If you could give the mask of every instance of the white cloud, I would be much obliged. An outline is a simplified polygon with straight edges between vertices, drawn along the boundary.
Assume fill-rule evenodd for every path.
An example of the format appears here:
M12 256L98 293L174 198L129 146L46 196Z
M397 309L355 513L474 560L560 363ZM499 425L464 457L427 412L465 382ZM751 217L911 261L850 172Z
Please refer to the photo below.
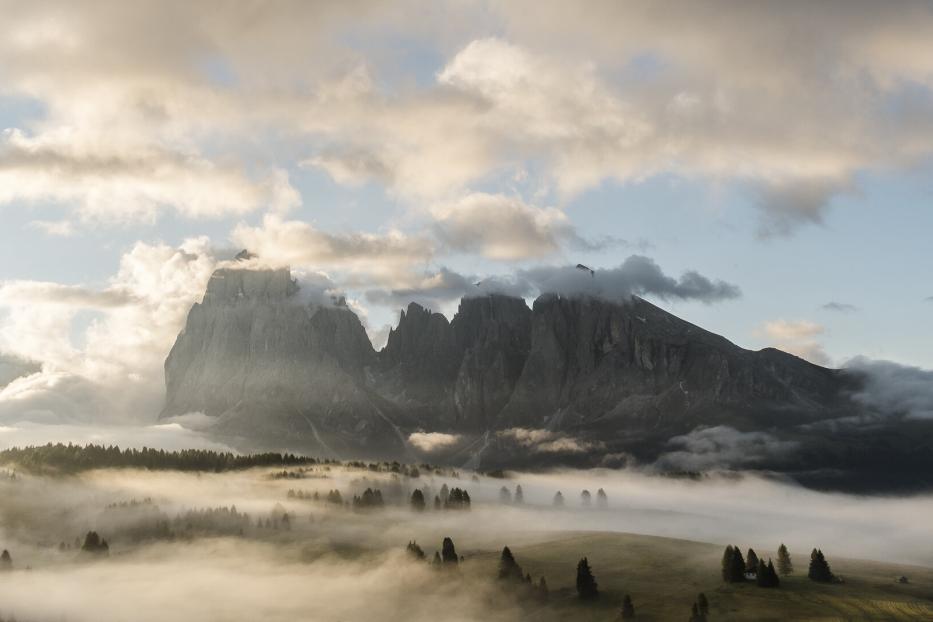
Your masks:
M417 432L409 435L408 442L421 451L428 453L434 452L452 447L461 441L461 435L435 432L426 433L422 432Z
M779 319L765 322L761 327L758 332L776 347L816 364L825 366L831 364L831 359L822 346L815 338L825 332L825 327L819 324L805 320L790 321Z
M497 436L501 439L513 442L532 453L555 454L580 454L599 449L601 445L597 442L584 441L565 434L543 429L511 428L497 432Z

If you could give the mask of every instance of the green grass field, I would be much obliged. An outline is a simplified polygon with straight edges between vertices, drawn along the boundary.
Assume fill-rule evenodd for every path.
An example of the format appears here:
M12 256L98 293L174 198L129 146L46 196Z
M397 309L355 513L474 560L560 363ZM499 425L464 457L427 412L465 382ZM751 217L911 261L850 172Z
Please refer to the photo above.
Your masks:
M691 606L698 592L704 592L710 602L710 620L820 620L933 620L933 569L913 566L901 566L868 561L828 558L834 573L844 579L844 583L823 585L806 579L809 551L791 551L796 573L783 579L779 589L759 588L753 584L729 585L720 581L719 570L723 547L712 544L639 535L599 533L562 536L545 543L511 546L518 563L537 580L541 574L546 577L551 590L551 606L536 612L535 619L578 620L615 620L623 594L629 593L634 600L638 620L689 620ZM600 602L582 606L575 598L574 586L576 562L583 556L588 557L601 591ZM483 552L472 554L463 571L494 576L499 553ZM908 576L910 583L905 585L895 582L900 575ZM776 557L775 552L759 550L759 555Z

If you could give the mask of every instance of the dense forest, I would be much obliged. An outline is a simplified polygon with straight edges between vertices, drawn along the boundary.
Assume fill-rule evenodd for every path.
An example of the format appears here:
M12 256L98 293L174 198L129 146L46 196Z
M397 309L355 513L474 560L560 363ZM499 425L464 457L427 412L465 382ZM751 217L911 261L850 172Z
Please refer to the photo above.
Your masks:
M121 449L117 446L58 444L50 443L46 445L0 450L0 464L15 465L29 472L46 472L75 473L96 468L137 468L155 470L201 471L222 472L263 466L296 465L318 464L314 458L287 453L270 452L244 455L206 450L189 449L178 451L146 448L138 449Z

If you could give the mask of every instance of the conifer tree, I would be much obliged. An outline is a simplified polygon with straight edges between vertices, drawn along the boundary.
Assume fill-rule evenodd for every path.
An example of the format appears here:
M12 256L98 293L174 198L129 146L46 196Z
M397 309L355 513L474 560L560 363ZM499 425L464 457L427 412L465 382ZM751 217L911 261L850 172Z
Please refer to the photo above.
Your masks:
M769 557L769 561L767 567L768 579L769 587L780 587L780 580L777 572L773 563Z
M451 538L445 537L442 544L442 548L441 557L443 562L449 564L457 564L459 559L459 558L456 552L454 544Z
M787 576L793 573L793 566L790 555L786 546L782 543L778 550L778 557L777 568L781 575Z
M522 504L524 499L523 498L523 490L521 485L517 485L515 491L513 499L515 504Z
M584 507L590 507L592 502L591 501L591 493L587 490L584 489L581 493L581 505Z
M434 565L440 565L442 562L439 552L435 551L433 562Z
M442 506L441 501L439 496L435 495L434 504L434 509L436 510L440 510Z
M600 509L608 509L608 498L606 493L603 488L599 488L597 492L597 507Z
M699 593L696 601L700 615L707 616L709 612L709 603L705 594L706 593Z
M621 614L621 620L631 620L635 618L635 609L630 595L625 594L623 598Z
M749 547L746 559L746 572L757 572L759 564L759 559L757 555L753 549Z
M724 552L721 562L721 575L724 582L731 582L732 572L732 565L734 554L732 545L727 545Z
M0 555L0 571L11 570L13 566L13 563L11 555L8 550L4 549Z
M537 593L539 600L544 601L548 600L549 596L549 589L545 577L541 576L538 583L537 589Z
M413 510L418 511L424 511L425 507L425 501L423 492L419 489L415 489L412 494L410 502Z
M501 503L505 504L509 504L512 502L512 498L511 493L507 487L502 486L499 491L499 499Z
M835 578L831 571L829 564L827 563L821 550L814 548L811 554L811 559L808 571L808 578L817 582L832 582Z
M553 501L553 505L556 507L564 507L564 498L561 492L559 490L555 495Z
M580 600L592 600L598 598L598 585L593 575L587 559L585 556L578 563L577 570L576 587Z
M521 580L523 576L522 570L516 561L510 549L508 546L503 548L500 558L498 573L499 580Z
M412 540L408 544L406 548L407 552L414 558L419 560L423 560L425 558L425 554L422 548L418 545L416 541Z

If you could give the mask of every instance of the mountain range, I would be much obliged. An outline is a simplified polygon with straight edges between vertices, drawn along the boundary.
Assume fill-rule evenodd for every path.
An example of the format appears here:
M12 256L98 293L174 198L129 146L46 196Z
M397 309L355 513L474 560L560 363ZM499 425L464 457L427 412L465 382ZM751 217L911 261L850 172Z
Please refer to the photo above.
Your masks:
M839 472L872 466L848 455L892 431L862 433L861 428L839 424L872 415L853 397L862 382L856 373L825 368L771 347L753 352L679 318L638 297L612 301L592 297L541 295L530 308L523 299L498 294L464 298L452 319L413 303L403 310L383 349L375 351L359 318L343 299L309 302L287 269L247 269L234 266L214 272L202 301L194 306L165 363L166 398L162 419L197 412L212 418L211 434L242 448L290 448L332 457L428 460L488 468L563 464L581 466L666 462L671 469L682 463L671 458L693 450L746 454L729 456L733 463L795 473L818 483ZM930 448L930 435L912 436L914 454ZM841 433L850 437L843 447L835 441ZM909 470L917 466L909 460L897 469Z

